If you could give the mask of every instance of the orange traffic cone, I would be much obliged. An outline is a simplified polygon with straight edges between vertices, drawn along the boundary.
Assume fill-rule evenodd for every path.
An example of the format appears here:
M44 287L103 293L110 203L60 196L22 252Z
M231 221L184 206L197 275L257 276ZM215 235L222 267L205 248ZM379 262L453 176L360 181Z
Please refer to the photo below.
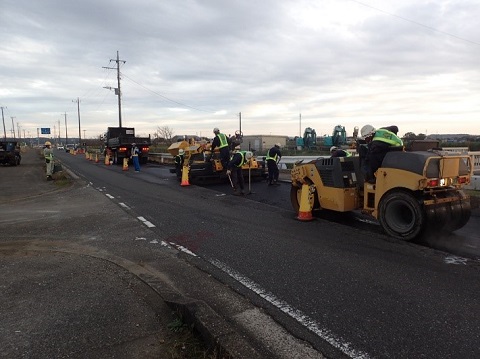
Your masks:
M95 156L95 163L99 163L98 153L96 153Z
M109 164L110 166L110 161L109 156L107 153L105 156L104 164L108 166Z
M182 173L181 186L188 186L190 185L188 177L189 177L189 167L187 166L183 166Z
M128 171L129 167L128 169L128 158L124 158L123 161L123 166L122 170L124 171Z
M301 191L300 206L298 215L296 218L301 221L309 221L313 220L313 217L311 212L312 208L313 197L313 193L310 193L309 186L308 184L303 184L302 187Z

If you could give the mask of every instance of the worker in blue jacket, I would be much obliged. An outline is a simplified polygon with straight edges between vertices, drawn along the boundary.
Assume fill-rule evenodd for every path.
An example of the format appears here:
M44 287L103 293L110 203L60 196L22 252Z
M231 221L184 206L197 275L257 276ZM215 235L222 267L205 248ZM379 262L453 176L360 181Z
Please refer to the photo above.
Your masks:
M139 158L140 150L136 145L135 143L132 143L131 153L131 157L134 165L135 171L135 172L139 172L140 171L140 167Z

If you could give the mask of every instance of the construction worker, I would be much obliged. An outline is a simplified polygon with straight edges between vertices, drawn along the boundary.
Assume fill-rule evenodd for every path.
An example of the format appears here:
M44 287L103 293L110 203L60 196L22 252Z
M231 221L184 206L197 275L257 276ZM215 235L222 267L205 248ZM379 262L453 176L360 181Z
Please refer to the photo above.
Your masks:
M176 173L177 177L181 178L183 165L184 163L184 150L179 148L178 155L175 156L175 165Z
M330 147L330 151L331 157L351 157L352 155L350 152L339 148L335 146Z
M268 186L277 185L281 185L278 181L279 175L279 171L278 164L280 161L282 156L280 150L280 143L276 143L274 146L267 151L267 154L265 159L267 163L268 173Z
M230 141L228 137L224 134L220 132L218 128L214 128L213 131L215 135L215 137L212 142L211 148L212 154L212 158L214 153L215 148L218 148L220 151L220 158L222 165L224 169L227 168L228 163L230 159Z
M46 164L46 174L47 180L52 180L53 178L52 177L54 165L53 156L53 151L51 147L51 142L46 140L45 145L44 151L44 156Z
M242 166L250 161L253 156L253 153L249 151L239 151L234 154L230 160L227 165L227 169L226 173L231 179L234 192L234 195L244 195L244 179L242 171ZM238 188L240 188L240 192L236 192Z
M139 155L140 151L138 147L137 147L135 143L132 143L131 154L131 158L133 162L135 170L135 172L139 172L140 170Z
M365 162L363 166L363 169L365 173L365 180L372 183L375 183L375 173L381 165L386 154L393 146L403 151L403 141L397 136L398 130L398 126L390 126L381 128L377 130L372 125L364 125L361 130L361 134L367 145L368 149L365 155Z

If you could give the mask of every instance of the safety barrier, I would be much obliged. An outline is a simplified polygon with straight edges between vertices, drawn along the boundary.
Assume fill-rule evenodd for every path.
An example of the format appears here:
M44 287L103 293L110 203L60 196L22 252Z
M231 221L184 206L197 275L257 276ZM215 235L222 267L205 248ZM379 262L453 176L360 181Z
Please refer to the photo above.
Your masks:
M162 164L173 164L174 162L174 158L171 154L167 153L149 153L148 156L148 161L150 162L154 162Z
M467 154L471 156L474 173L480 175L480 151L468 151L468 148L464 147L455 147L450 148L445 148L444 150L453 154ZM291 168L295 162L302 160L306 162L319 158L327 158L330 156L283 156L279 164L279 169L285 170ZM154 162L162 164L174 164L174 158L171 154L167 153L150 153L148 158L149 162ZM472 183L478 180L473 178ZM478 185L474 189L480 189Z

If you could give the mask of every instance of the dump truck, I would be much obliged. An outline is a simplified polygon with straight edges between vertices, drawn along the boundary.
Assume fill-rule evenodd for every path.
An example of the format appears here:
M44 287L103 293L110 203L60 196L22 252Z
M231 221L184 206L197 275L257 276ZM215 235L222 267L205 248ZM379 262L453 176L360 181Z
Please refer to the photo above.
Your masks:
M178 153L179 149L184 149L184 166L188 167L190 183L205 184L212 182L219 182L228 181L228 177L226 173L226 169L224 169L220 160L219 153L217 149L212 153L211 148L211 144L206 141L194 141L193 139L189 141L179 141L169 146L168 151L174 158ZM265 179L267 174L266 170L265 161L261 160L254 156L249 163L242 167L245 178L254 181L261 179ZM174 168L170 172L175 173ZM181 175L177 178L181 180Z
M109 156L113 161L114 164L122 164L124 158L129 158L131 153L132 143L136 144L140 151L139 157L140 163L144 164L148 162L148 156L151 143L151 137L135 137L135 128L119 127L108 127L107 131L102 138L104 142L104 154Z
M440 149L415 151L393 151L387 153L380 168L376 171L374 184L364 180L362 165L363 160L360 156L339 158L321 158L305 163L297 163L291 171L292 184L291 191L291 202L293 207L299 214L299 219L310 219L307 213L324 210L343 212L359 210L377 220L385 233L395 238L408 241L421 237L425 233L442 231L451 232L461 228L469 221L471 210L469 197L461 189L470 182L473 169L471 157L467 155L451 155ZM300 215L307 212L306 217Z
M21 159L21 155L19 146L17 141L0 141L0 164L7 164L13 166L20 165Z

